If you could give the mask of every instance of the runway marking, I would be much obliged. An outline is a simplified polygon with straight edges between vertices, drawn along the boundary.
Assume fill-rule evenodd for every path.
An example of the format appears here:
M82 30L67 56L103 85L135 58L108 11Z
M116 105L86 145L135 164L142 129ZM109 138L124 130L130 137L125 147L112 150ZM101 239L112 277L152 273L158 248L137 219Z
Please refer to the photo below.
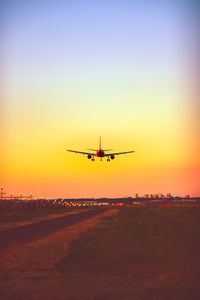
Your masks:
M77 209L76 211L72 211L63 213L55 214L50 214L45 216L39 217L37 217L29 221L25 221L17 222L17 223L15 222L7 224L1 224L0 227L0 231L8 230L14 228L16 228L32 224L41 222L41 221L45 220L49 220L59 218L68 215L79 214L79 213L87 211L89 209ZM36 213L37 215L37 212Z
M0 231L0 253L5 251L16 244L21 244L30 242L44 237L57 231L61 230L61 229L82 221L99 214L109 209L107 208L99 208L97 209L90 209L84 212L74 215L75 214L68 215L54 219L48 220L43 220L39 222L16 228L10 229L11 230Z
M109 209L94 216L88 218L80 222L74 224L66 228L64 228L49 235L40 239L31 242L27 244L17 245L11 248L6 252L2 258L1 262L0 275L0 280L17 280L29 278L33 278L53 276L57 277L61 275L56 268L56 264L66 255L71 242L79 238L82 233L86 232L101 222L104 218L112 216L118 213L119 209Z

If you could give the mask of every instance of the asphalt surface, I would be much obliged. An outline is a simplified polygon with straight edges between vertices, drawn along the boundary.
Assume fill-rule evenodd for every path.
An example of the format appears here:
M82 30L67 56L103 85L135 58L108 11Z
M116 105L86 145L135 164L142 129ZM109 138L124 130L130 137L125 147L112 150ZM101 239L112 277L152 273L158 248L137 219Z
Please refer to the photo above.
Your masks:
M44 237L57 231L63 228L68 227L72 225L102 213L109 209L101 208L96 209L92 209L85 212L81 212L78 214L72 214L61 217L55 219L47 220L40 221L40 222L27 225L16 228L13 228L8 230L0 231L0 252L2 253L10 248L15 245L27 243Z

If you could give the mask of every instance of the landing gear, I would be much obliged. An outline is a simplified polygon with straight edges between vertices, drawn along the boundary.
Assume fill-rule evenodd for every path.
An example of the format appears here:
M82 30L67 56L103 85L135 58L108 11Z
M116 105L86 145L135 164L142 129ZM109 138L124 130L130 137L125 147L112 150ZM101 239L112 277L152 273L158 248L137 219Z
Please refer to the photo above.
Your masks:
M108 156L107 161L110 161L110 158Z
M95 161L94 157L92 157L91 161Z

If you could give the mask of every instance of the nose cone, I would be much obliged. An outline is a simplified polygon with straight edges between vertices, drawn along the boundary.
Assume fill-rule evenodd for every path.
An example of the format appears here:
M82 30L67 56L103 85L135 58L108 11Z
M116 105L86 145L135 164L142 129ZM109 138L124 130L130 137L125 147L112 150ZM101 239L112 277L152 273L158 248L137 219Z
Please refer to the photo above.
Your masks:
M100 157L104 157L104 151L100 148L97 152L97 156Z

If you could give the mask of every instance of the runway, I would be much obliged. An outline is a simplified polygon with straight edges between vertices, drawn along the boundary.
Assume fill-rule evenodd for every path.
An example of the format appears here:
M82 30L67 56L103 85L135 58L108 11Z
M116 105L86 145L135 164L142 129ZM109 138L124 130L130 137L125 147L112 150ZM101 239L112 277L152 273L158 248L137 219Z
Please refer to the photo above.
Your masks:
M15 245L27 243L44 237L55 232L59 230L70 226L102 213L109 209L107 208L100 208L96 209L92 209L85 212L81 212L78 214L73 214L67 215L63 217L59 217L55 219L40 221L40 222L27 225L7 230L0 231L0 253L1 253L7 250L11 247Z

